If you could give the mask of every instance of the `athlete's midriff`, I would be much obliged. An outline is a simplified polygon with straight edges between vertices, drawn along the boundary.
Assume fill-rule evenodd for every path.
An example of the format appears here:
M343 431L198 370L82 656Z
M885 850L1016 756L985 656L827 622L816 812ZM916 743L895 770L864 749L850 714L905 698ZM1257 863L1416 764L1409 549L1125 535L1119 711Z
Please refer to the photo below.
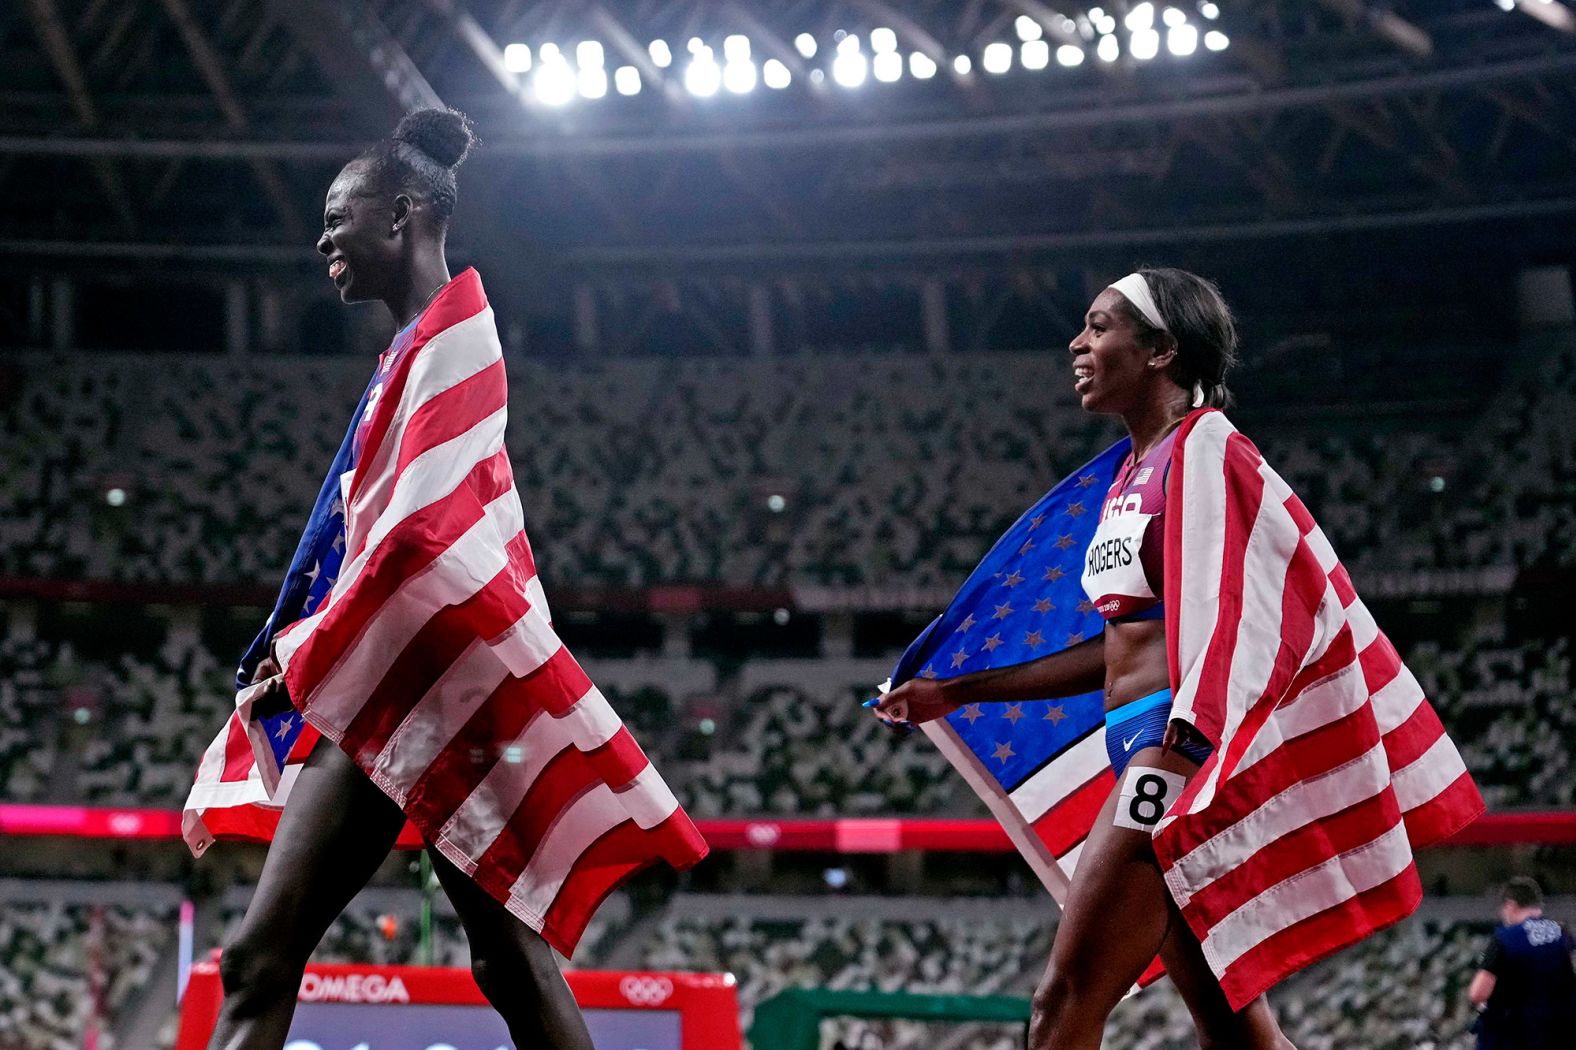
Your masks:
M1166 469L1174 441L1173 430L1139 461L1129 460L1118 473L1102 504L1100 527L1085 556L1084 584L1087 595L1105 619L1104 648L1106 661L1105 706L1107 711L1169 686L1163 599L1163 570Z

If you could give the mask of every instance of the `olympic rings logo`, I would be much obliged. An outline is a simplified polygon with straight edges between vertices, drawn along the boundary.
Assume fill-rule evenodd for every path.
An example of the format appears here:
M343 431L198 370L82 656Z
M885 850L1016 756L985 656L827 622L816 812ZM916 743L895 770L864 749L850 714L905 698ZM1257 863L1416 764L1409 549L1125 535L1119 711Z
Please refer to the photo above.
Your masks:
M620 980L619 991L632 1005L648 1007L654 1007L660 1005L672 996L674 989L671 980L665 977L642 975L627 975Z

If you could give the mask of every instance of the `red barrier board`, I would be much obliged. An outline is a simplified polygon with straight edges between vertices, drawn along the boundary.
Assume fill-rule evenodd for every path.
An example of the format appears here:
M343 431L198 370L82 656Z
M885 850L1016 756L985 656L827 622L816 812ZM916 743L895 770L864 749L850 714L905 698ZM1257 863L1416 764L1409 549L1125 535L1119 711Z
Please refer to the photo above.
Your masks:
M944 852L1009 853L1014 850L1001 826L991 819L914 819L900 818L782 819L766 818L697 820L696 824L714 849L804 851L852 854L923 850ZM180 813L163 810L0 804L0 835L62 836L91 838L174 839L180 838ZM1488 812L1443 845L1453 846L1488 846L1513 844L1576 845L1576 810L1555 812ZM260 811L253 834L259 839L267 836L278 815ZM418 839L401 837L401 848L419 847Z
M507 1033L466 969L313 964L304 974L287 1048L425 1050L441 1046L456 1050L507 1048ZM570 971L564 975L592 1030L598 1050L621 1050L638 1045L656 1050L738 1050L742 1046L734 978L727 974L650 972ZM204 1050L212 1033L222 998L217 958L194 965L182 1005L175 1050Z

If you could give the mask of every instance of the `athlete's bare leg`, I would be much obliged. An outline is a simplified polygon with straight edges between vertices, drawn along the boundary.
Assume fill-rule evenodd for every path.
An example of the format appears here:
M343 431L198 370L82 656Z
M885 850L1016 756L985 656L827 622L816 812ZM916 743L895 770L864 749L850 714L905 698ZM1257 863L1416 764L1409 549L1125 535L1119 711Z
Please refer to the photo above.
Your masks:
M373 875L391 849L405 820L402 811L333 744L325 740L314 748L291 791L254 894L235 939L225 949L219 963L225 999L208 1050L281 1050L287 1036L305 964L330 924Z
M1116 785L1100 812L1077 868L1046 973L1034 995L1028 1042L1029 1050L1098 1050L1109 1014L1158 953L1170 967L1174 958L1182 975L1176 984L1193 1014L1202 1046L1268 1050L1290 1050L1262 997L1240 1014L1231 1012L1191 933L1185 928L1166 889L1149 833L1113 824L1120 784ZM1131 765L1155 767L1190 777L1199 767L1184 756L1155 747L1141 750L1131 759Z
M594 1050L582 1014L558 968L552 949L543 939L437 851L429 848L434 868L465 929L470 947L473 973L481 990L505 1021L515 1046L561 1050Z

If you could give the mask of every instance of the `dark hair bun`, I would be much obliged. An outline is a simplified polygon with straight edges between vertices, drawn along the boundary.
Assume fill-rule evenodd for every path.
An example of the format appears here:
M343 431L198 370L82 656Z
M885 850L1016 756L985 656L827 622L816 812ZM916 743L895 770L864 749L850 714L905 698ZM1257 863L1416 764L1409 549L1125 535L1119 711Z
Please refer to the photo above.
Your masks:
M471 120L464 114L452 109L428 108L410 113L401 120L393 134L393 141L411 146L445 168L452 169L464 161L476 141Z

